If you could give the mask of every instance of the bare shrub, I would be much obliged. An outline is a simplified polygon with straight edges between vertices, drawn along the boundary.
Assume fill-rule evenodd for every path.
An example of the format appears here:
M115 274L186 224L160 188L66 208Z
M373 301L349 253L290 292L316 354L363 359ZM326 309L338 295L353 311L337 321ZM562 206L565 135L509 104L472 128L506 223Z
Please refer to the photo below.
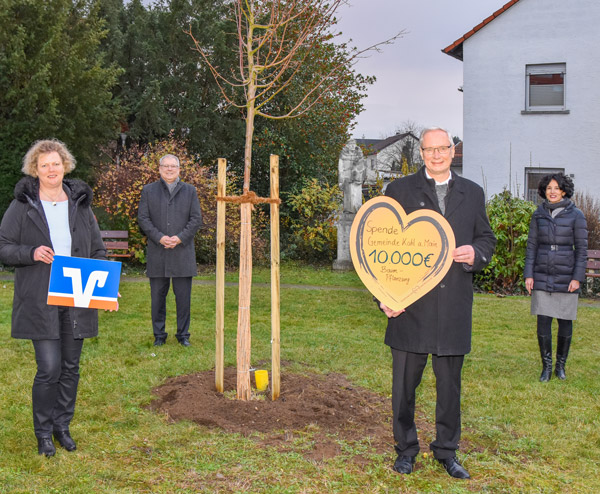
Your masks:
M181 163L181 180L196 186L203 216L203 226L195 237L196 253L197 261L201 264L211 264L215 262L216 254L216 208L217 180L208 167L199 162L196 157L189 153L185 142L172 137L149 144L134 144L121 153L119 161L110 160L97 169L95 193L95 204L109 219L126 228L129 232L129 247L134 259L143 264L146 262L145 253L146 238L140 230L137 220L137 211L143 186L159 179L159 158L169 153L177 155ZM240 223L239 206L227 203L226 237L226 263L234 266L239 255ZM256 260L263 261L267 254L267 247L263 236L256 234L253 237L253 253ZM257 208L253 213L253 222L256 233L264 229L268 221L263 211ZM238 191L228 185L228 194L235 195ZM235 176L229 173L228 184L235 182Z
M600 250L600 201L587 193L576 192L573 197L573 201L578 208L582 211L586 219L588 230L588 249L596 250Z

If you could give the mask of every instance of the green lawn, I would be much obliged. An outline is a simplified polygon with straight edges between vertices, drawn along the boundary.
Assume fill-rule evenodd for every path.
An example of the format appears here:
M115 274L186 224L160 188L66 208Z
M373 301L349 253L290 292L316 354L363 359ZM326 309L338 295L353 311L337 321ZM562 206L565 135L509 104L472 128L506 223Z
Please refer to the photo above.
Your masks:
M35 371L31 342L10 339L10 320L13 283L3 280L0 284L0 370L1 390L0 427L0 493L111 493L115 492L197 493L201 492L344 493L459 493L463 492L566 493L600 493L600 381L598 377L599 340L596 335L600 309L590 303L580 308L567 369L567 382L538 383L540 365L533 317L529 315L529 299L522 297L475 296L473 352L466 358L463 383L463 447L460 455L474 479L468 482L451 479L429 458L420 458L416 473L403 477L390 470L394 452L371 456L368 465L351 461L359 445L343 446L341 456L322 462L309 461L296 452L280 453L270 447L260 447L255 440L186 423L172 423L145 408L152 398L151 389L169 377L210 369L214 366L214 285L193 285L192 347L183 350L171 337L165 347L153 348L149 316L149 287L146 281L121 284L121 310L117 313L101 313L101 336L85 342L78 405L72 431L79 448L74 454L59 450L54 458L38 457L31 422L31 384ZM362 286L354 274L339 274L325 268L313 269L297 265L283 265L281 284L323 285L323 290L281 289L282 357L294 372L344 372L352 382L388 396L391 388L391 357L383 342L385 320L364 291L342 289ZM268 271L258 269L255 274L252 313L252 362L270 360L270 325ZM226 287L226 365L234 366L237 286ZM417 398L421 413L431 422L434 414L433 376L429 365ZM174 326L174 306L171 294L168 326Z

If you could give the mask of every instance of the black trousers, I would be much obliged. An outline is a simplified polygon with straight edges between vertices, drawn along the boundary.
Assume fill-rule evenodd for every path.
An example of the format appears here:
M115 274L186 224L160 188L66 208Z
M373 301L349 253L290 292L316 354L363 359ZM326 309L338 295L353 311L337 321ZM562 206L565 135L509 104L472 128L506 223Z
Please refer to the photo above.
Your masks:
M74 414L79 378L79 363L84 339L75 339L68 308L59 308L60 338L55 340L32 340L35 352L37 367L37 372L33 382L32 393L32 402L34 430L36 437L50 437L53 431L67 431Z
M537 334L540 336L552 336L551 326L552 328L552 319L554 318L548 316L538 315L537 318ZM567 337L572 337L573 327L573 320L565 320L557 318L558 324L558 336Z
M395 448L398 454L406 456L416 456L420 450L419 446L416 426L414 421L416 389L421 381L423 372L428 359L428 354L419 354L392 349L393 367L392 401L393 415L393 431L396 444ZM458 448L461 432L460 397L461 393L461 373L465 355L455 356L441 356L432 355L432 365L436 380L436 439L429 445L436 459L444 459L453 457Z
M150 277L151 297L151 313L154 336L158 339L166 339L168 334L165 330L166 312L166 299L171 282L175 296L177 316L177 332L176 336L179 341L185 338L189 338L190 314L192 277L176 277L172 278L164 277Z

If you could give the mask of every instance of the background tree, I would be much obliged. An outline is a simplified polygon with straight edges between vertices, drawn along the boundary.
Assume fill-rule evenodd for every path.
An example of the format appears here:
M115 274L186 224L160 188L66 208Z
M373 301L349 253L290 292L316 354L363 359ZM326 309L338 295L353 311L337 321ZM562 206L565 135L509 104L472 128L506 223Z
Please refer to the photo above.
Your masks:
M406 168L410 174L418 169L423 163L422 159L420 155L419 142L420 135L424 127L416 122L409 119L403 122L396 130L395 134L411 134L414 138L404 139L402 146L393 150L395 161L400 164L399 168L405 176L404 172Z
M186 140L189 151L198 155L206 166L214 166L216 157L225 157L242 184L244 167L243 150L239 143L244 137L244 123L237 108L226 106L216 83L206 64L199 65L195 43L184 31L191 31L200 49L210 54L211 63L223 73L229 73L237 68L236 39L228 34L237 31L227 3L223 0L164 0L149 6L138 0L125 3L121 0L97 0L110 31L102 46L108 58L125 68L113 92L127 114L123 124L130 142L146 143L165 138L171 133ZM251 173L255 191L260 195L268 195L268 156L276 152L280 157L280 189L282 194L297 193L304 176L315 177L333 184L337 182L337 162L340 150L350 137L351 122L362 109L361 100L371 79L354 73L350 66L343 68L345 83L335 91L325 93L312 111L293 120L260 119L256 122L254 151ZM282 114L294 104L304 89L318 78L324 78L349 49L346 45L337 45L333 39L312 47L312 55L306 58L287 89L269 102L269 113ZM237 99L244 99L240 87L231 90ZM281 215L291 214L284 203Z
M74 175L86 178L99 145L116 136L116 127L119 119L118 106L112 99L111 90L120 71L114 64L108 64L98 47L106 32L95 3L87 0L49 0L41 2L34 1L0 0L0 173L4 179L0 182L0 213L4 212L13 195L14 185L21 175L19 165L26 150L37 139L55 137L65 142L79 163Z
M243 124L238 117L238 113L223 107L220 91L208 68L199 63L195 46L187 32L191 31L202 48L210 52L217 66L229 66L235 62L232 46L227 46L227 33L236 29L231 21L226 18L225 0L161 0L147 7L141 0L133 0L125 4L120 0L99 0L102 6L102 13L111 29L103 48L109 57L124 69L113 94L124 107L125 116L123 126L131 142L146 143L172 136L185 139L190 152L198 155L207 166L221 156L233 161L240 160L241 154L239 147L231 144L243 136Z

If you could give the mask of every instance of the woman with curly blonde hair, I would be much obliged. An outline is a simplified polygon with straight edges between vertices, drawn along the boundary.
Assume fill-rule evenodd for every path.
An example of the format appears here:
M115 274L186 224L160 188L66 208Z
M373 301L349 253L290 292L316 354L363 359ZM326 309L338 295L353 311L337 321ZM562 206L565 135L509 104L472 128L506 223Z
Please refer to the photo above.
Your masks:
M79 378L79 364L84 338L98 336L97 310L47 305L47 298L51 265L55 255L106 259L106 252L96 220L91 210L92 189L80 180L63 178L75 168L75 160L64 144L57 140L43 140L35 142L24 157L22 171L27 175L17 183L13 200L3 217L0 227L0 261L15 268L14 292L11 335L15 338L32 340L37 367L32 389L33 424L40 455L53 456L56 450L51 436L67 451L75 451L76 445L70 434L69 426L74 414Z

